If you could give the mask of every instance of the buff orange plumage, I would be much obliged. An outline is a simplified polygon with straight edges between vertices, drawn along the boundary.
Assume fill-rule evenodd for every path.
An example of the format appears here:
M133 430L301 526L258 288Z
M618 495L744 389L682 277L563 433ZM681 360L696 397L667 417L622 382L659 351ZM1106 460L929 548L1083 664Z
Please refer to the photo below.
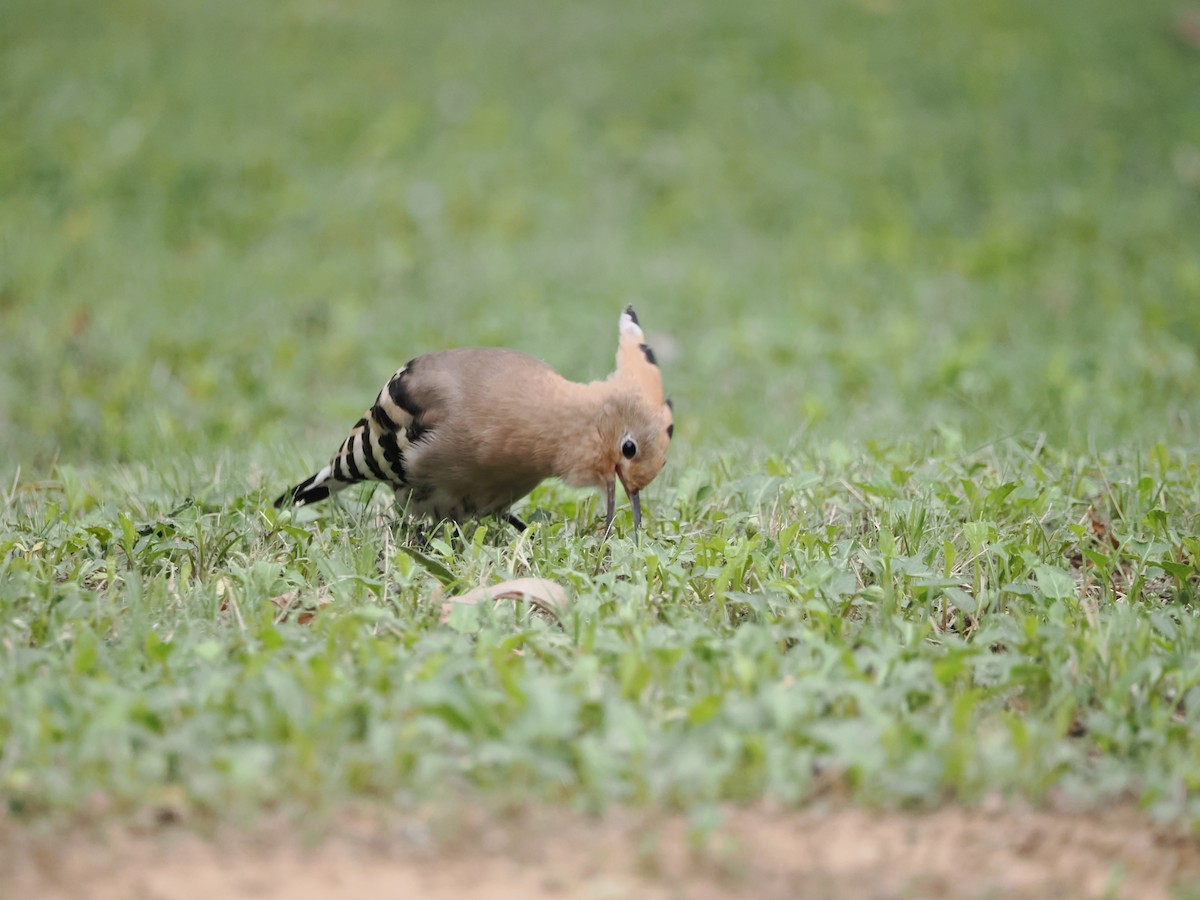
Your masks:
M661 471L674 427L670 400L664 400L661 373L631 306L619 318L616 370L606 379L585 384L568 381L543 361L513 350L498 348L462 348L430 353L409 361L393 375L326 467L280 496L275 506L311 504L358 482L379 481L393 488L400 508L411 515L458 521L493 514L502 516L520 530L526 526L508 509L546 478L557 477L574 487L598 487L606 494L606 528L611 526L615 507L615 481L620 480L633 506L635 533L641 518L639 494Z

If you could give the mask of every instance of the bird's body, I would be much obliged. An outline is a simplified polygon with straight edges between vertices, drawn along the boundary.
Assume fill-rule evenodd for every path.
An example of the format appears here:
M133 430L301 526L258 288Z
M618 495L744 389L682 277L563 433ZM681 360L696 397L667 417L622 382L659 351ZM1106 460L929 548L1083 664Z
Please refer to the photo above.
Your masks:
M277 507L290 501L299 506L320 500L352 484L374 479L392 486L400 508L415 516L458 521L497 513L523 527L507 510L546 478L558 477L574 487L596 486L607 490L611 523L614 477L622 481L640 519L637 493L661 471L673 427L670 403L662 398L661 376L631 307L621 316L616 370L607 380L581 384L566 380L542 360L504 348L462 348L429 353L409 361L389 380L326 467L279 498Z

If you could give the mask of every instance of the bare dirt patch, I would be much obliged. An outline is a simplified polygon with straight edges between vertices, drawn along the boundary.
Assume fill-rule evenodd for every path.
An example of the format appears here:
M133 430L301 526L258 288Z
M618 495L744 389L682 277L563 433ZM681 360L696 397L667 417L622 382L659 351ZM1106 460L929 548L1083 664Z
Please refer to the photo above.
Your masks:
M408 817L350 814L335 817L318 841L293 824L263 824L249 830L223 826L205 837L186 827L79 829L42 833L0 819L0 898L182 900L186 898L462 898L557 898L709 898L1096 897L1159 898L1200 886L1200 840L1177 829L1153 825L1131 807L1086 814L1015 809L947 809L918 814L841 807L800 810L728 809L719 829L700 843L681 817L618 811L594 818L555 809L457 812Z

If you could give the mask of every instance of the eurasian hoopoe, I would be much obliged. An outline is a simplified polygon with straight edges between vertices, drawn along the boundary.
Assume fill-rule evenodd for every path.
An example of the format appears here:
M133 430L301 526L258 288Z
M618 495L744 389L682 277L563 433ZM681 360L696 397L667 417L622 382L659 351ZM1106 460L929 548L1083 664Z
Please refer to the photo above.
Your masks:
M548 477L557 476L573 487L595 486L606 491L606 532L614 520L615 480L619 478L632 505L635 536L641 520L639 493L662 469L674 426L671 401L664 401L661 374L631 306L619 318L616 369L606 380L582 384L566 380L545 362L514 350L498 348L462 348L430 353L409 361L393 375L326 467L279 497L274 506L311 504L360 481L382 481L394 489L399 507L409 514L456 521L497 513L521 531L526 527L508 508Z

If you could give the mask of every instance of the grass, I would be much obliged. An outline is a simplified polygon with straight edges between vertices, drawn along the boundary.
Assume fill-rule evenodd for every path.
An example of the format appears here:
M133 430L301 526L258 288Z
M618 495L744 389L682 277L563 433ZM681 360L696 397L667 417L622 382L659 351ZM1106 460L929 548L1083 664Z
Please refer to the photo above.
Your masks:
M0 46L0 795L13 813L72 816L102 795L120 810L156 806L250 814L268 804L327 809L363 796L402 804L478 790L597 807L616 802L677 805L705 818L718 802L769 797L798 804L829 795L899 805L1066 793L1087 805L1131 796L1156 816L1200 825L1200 647L1197 632L1200 340L1200 57L1176 28L1173 4L986 2L605 5L445 4L401 10L383 2L178 5L9 2ZM646 492L648 534L600 542L595 498L549 484L529 501L546 515L522 537L491 521L434 537L428 566L398 550L406 529L361 495L290 518L268 500L326 458L387 375L416 352L462 343L515 345L582 379L607 372L624 303L635 302L661 360L679 420L667 470ZM437 565L466 585L531 573L569 585L573 601L561 629L508 607L463 610L439 624Z

